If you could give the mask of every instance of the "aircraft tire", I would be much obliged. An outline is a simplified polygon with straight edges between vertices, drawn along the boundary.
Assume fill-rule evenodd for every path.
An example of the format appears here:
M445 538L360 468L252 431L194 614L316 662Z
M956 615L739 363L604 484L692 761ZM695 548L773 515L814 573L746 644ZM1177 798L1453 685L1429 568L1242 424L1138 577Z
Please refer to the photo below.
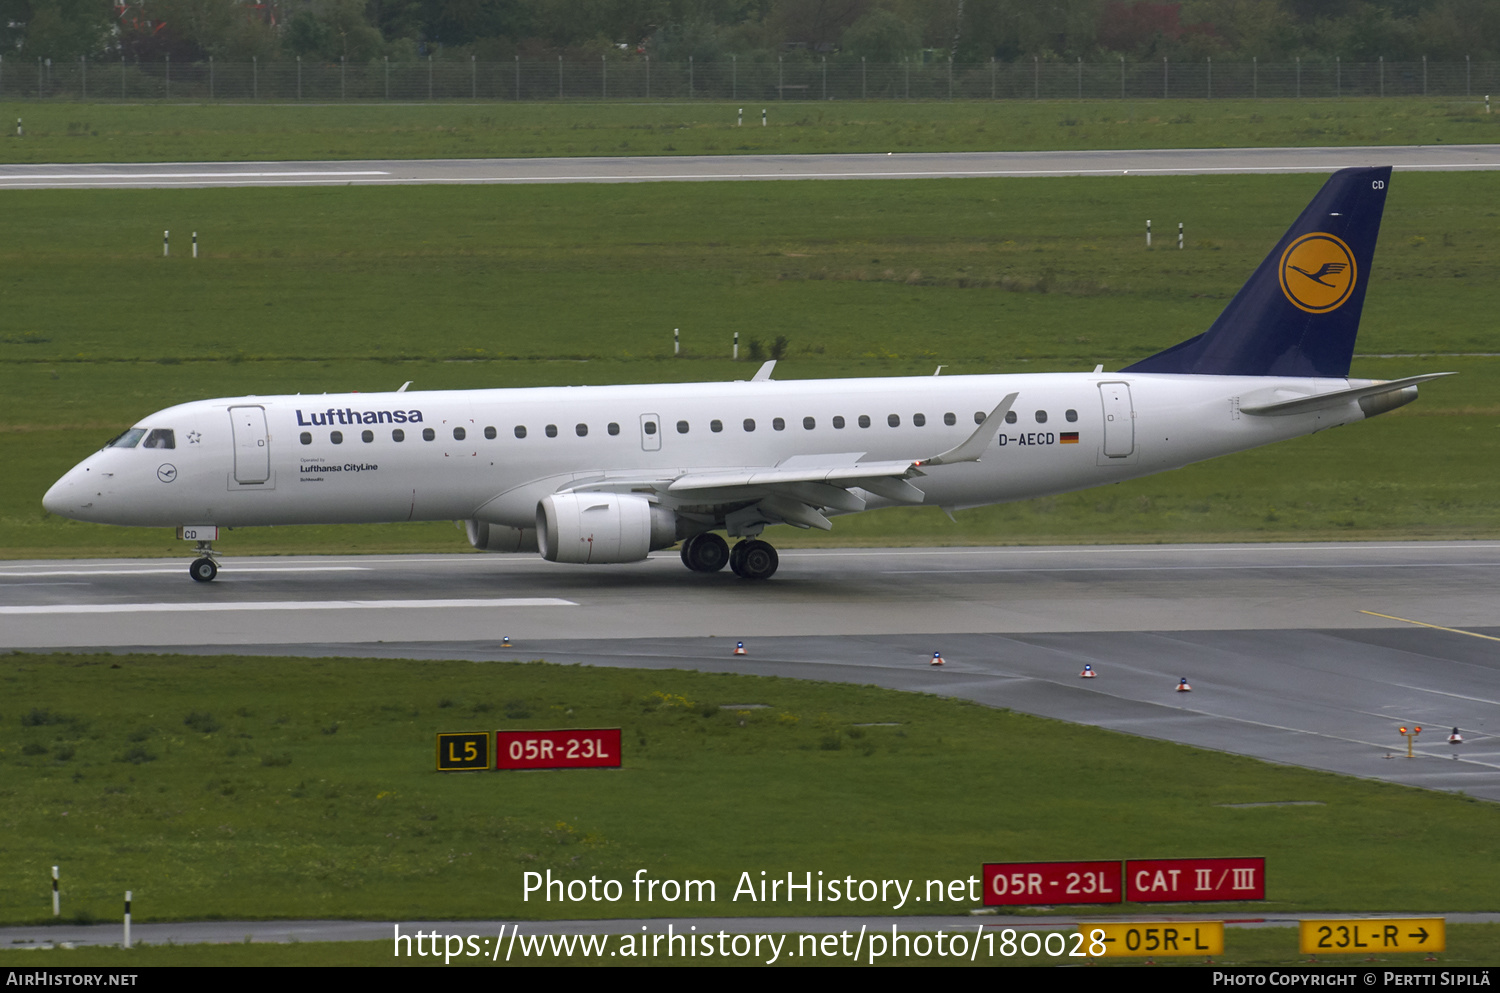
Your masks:
M738 543L731 555L730 563L736 574L746 579L757 580L769 579L776 572L779 565L779 558L773 546L756 538Z
M711 532L703 532L690 538L683 544L682 559L685 565L695 572L710 573L719 571L729 562L730 551L726 540Z
M189 572L194 581L205 583L213 581L217 577L218 567L211 558L202 557L194 560L190 565Z

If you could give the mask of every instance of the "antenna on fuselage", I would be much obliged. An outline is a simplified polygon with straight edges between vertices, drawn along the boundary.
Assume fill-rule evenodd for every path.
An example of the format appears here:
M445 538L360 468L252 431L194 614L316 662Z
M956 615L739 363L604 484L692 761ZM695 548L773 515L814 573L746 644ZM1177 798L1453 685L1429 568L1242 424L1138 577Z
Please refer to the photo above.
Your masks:
M772 372L778 360L773 359L764 362L758 371L752 378L752 382L760 382L771 381Z
M407 381L395 392L400 393L404 393L411 384L412 386L412 381Z

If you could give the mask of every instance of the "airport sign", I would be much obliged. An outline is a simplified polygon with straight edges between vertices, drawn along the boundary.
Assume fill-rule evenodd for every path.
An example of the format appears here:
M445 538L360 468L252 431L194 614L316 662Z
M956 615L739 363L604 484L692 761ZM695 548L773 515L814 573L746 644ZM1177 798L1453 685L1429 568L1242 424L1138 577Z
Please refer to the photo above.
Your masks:
M1129 902L1193 902L1265 900L1265 858L1239 858L1128 860L1125 864L1125 900Z
M621 766L621 728L589 729L496 731L495 769L500 770L612 767Z
M1299 949L1302 954L1397 952L1445 952L1445 918L1380 918L1299 920Z
M1085 940L1084 947L1089 957L1215 956L1224 954L1224 923L1217 921L1160 921L1148 923L1080 923L1078 927Z
M1003 863L982 865L983 905L995 906L1121 903L1120 862L1110 861Z
M490 768L489 750L490 732L466 732L462 733L437 733L437 771L484 771Z

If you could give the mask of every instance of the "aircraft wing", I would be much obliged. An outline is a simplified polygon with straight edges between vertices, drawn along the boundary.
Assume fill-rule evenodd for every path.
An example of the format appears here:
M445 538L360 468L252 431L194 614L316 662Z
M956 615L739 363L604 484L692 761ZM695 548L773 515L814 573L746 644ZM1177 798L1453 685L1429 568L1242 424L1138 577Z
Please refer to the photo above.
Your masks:
M632 488L654 490L661 497L682 505L736 507L725 515L731 532L772 522L828 530L832 526L822 511L856 512L865 508L865 494L874 494L896 503L921 504L926 495L908 480L924 475L923 467L977 460L993 441L1018 394L1008 394L963 444L929 458L863 461L864 452L793 456L771 467L727 467L682 473L670 479L638 480ZM571 489L621 488L627 480L611 479L586 482Z

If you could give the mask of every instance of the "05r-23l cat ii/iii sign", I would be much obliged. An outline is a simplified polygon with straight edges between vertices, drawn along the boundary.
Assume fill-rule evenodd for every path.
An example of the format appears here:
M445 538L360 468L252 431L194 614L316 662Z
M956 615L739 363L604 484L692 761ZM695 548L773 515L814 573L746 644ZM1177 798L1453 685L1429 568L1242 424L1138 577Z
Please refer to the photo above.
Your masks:
M778 569L777 553L760 535L768 525L829 529L833 517L879 507L932 505L949 511L1114 483L1368 418L1410 402L1427 375L1385 382L1347 378L1391 171L1387 166L1335 172L1207 332L1116 372L774 382L768 362L750 382L225 398L184 404L153 413L68 472L44 496L46 510L72 519L127 526L174 526L198 544L190 575L205 582L218 574L211 543L221 527L450 520L464 521L471 544L487 551L531 551L557 563L629 563L680 542L683 564L702 573L729 567L746 579L767 579Z

